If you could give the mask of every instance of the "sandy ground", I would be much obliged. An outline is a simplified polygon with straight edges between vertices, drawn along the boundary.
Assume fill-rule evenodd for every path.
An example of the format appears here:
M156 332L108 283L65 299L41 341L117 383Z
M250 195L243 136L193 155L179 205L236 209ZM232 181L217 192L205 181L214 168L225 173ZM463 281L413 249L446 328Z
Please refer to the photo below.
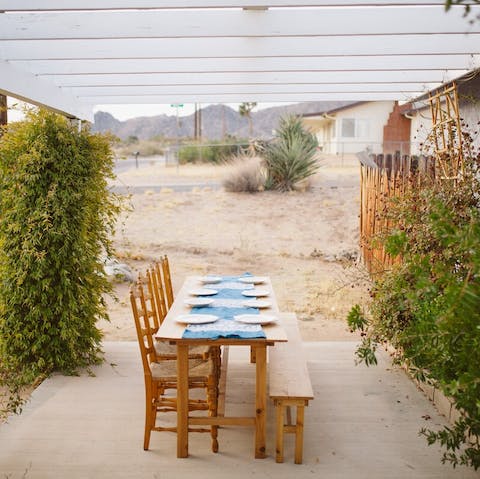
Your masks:
M351 306L365 297L364 274L353 259L358 255L359 169L357 165L340 167L324 165L312 180L312 187L309 191L288 193L264 192L256 194L228 193L221 188L195 187L186 192L177 192L162 185L214 182L220 183L230 170L228 166L165 166L152 163L137 169L126 170L119 174L113 185L137 187L145 186L145 192L130 195L127 201L130 210L121 215L114 241L117 257L135 272L144 271L151 261L166 253L169 257L175 290L179 289L185 277L192 274L238 274L248 271L257 275L269 275L272 279L280 309L297 312L304 340L358 340L347 330L345 317ZM129 284L119 283L114 286L118 301L108 300L111 321L100 325L107 340L134 340L135 334L128 298Z

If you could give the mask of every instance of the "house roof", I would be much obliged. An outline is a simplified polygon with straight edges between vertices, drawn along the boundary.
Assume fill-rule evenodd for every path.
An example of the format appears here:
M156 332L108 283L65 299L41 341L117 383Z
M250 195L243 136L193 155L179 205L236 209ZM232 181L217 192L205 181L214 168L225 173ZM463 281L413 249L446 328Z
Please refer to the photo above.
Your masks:
M446 13L443 0L70 0L0 0L0 92L38 104L45 105L74 117L91 118L93 105L118 104L267 102L407 100L480 66L480 22L468 21L480 13L480 5L471 5L470 15L464 18L464 5L454 5Z
M470 97L475 97L480 100L480 69L476 69L458 77L453 80L457 85L458 90L460 93ZM410 113L430 107L428 100L429 96L437 94L444 88L453 83L450 81L439 86L413 99L407 106L407 107L403 113Z
M332 114L336 113L340 111L344 110L357 106L367 103L366 101L360 101L358 102L347 102L343 105L330 109L315 113L311 113L303 114L302 117L305 118L313 117Z

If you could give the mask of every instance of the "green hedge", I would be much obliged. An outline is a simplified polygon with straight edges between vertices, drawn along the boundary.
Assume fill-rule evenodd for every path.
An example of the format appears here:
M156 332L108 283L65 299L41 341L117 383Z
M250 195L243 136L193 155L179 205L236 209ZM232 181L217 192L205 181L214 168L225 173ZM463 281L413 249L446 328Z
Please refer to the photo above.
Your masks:
M95 324L99 319L107 317L103 294L111 290L103 269L102 257L110 248L110 236L118 209L107 188L107 179L113 175L113 159L108 138L91 134L86 128L79 132L77 126L57 114L41 111L29 113L25 121L11 124L0 141L0 363L6 369L14 368L32 377L55 370L69 372L99 361L101 332Z

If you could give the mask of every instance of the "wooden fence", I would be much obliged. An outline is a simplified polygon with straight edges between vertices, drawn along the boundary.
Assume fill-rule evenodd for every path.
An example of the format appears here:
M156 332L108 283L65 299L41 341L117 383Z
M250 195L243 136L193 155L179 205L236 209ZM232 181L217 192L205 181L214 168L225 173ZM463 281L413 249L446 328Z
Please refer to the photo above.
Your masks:
M435 178L435 162L433 157L420 156L380 155L368 155L360 158L361 166L361 202L360 225L360 242L361 254L365 265L371 275L377 274L389 268L396 260L387 254L382 244L375 240L379 235L394 226L387 215L392 199L404 195L408 188L419 187L424 177Z

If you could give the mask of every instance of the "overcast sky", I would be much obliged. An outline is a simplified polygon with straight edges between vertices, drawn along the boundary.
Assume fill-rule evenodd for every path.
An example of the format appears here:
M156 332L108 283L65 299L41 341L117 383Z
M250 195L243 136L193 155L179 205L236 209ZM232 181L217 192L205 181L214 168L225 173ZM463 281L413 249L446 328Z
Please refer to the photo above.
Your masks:
M169 104L151 105L147 103L142 105L99 105L94 108L94 111L103 111L111 113L116 119L123 121L127 119L142 116L154 116L163 114L170 115L177 115L177 108L173 107ZM178 116L187 116L194 113L194 104L186 104L178 108ZM11 109L8 113L9 121L17 121L23 117L21 111ZM259 103L254 111L280 105L287 105L292 103ZM13 98L8 98L9 107L17 104L19 109L22 110L22 103ZM239 103L232 103L227 105L236 110L238 110ZM201 104L202 108L209 104Z

